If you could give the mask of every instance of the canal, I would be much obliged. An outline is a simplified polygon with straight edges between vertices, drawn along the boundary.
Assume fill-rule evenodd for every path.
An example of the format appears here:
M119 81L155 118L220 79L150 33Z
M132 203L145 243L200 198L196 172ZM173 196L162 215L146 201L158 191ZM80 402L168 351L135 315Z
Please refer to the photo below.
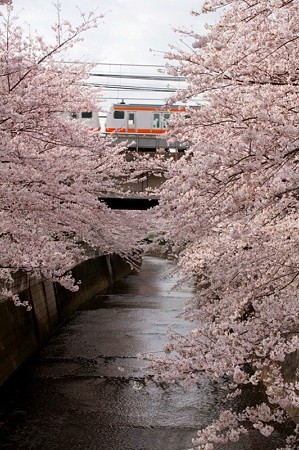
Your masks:
M1 389L0 414L0 449L77 450L188 450L192 445L191 440L198 429L203 427L218 415L223 394L219 386L204 379L196 385L187 387L175 385L168 387L146 382L148 353L160 354L167 341L166 335L169 328L183 334L190 325L177 316L187 299L192 295L191 288L183 287L179 290L172 290L177 281L176 277L164 276L173 266L172 262L152 257L145 257L140 273L131 273L107 291L95 297L74 313L41 350ZM277 448L274 443L267 445L254 434L245 441L228 447L235 450L265 450ZM276 435L276 444L280 439Z

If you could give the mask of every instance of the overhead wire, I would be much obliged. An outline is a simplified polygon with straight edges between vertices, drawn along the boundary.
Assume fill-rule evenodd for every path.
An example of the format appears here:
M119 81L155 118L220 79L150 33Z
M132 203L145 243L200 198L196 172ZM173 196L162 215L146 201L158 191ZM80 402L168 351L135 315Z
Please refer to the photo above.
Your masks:
M122 74L100 73L90 73L89 75L93 77L105 77L109 78L130 79L142 80L163 81L173 81L178 82L185 81L185 77L173 76L165 76L149 75L127 74Z
M166 74L161 69L165 69L165 66L157 64L134 64L130 63L126 64L120 63L94 62L90 63L86 62L78 62L84 64L90 64L95 67L89 74L89 79L84 81L85 86L99 87L105 95L101 100L110 101L118 100L124 97L127 101L135 100L148 102L157 101L165 101L165 98L157 98L139 97L126 97L126 92L130 92L158 93L172 94L182 87L180 83L184 83L185 78L181 76L173 76ZM142 69L155 69L156 73L142 73ZM61 61L66 64L79 64L75 61ZM109 92L117 92L118 97L113 96L109 96ZM121 80L132 80L132 83L127 83L123 84ZM149 81L151 84L145 84L141 81ZM117 78L119 80L119 84L114 83ZM129 74L129 70L124 72L126 68L131 70ZM133 73L135 68L137 73ZM97 77L99 80L95 81Z

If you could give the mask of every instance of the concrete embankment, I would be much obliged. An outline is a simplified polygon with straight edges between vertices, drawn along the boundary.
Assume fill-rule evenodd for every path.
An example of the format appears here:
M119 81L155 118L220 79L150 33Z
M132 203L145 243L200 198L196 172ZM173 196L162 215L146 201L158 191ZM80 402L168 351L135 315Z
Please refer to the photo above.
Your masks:
M80 305L111 285L117 280L130 272L131 268L130 264L117 255L104 255L86 261L73 268L72 273L76 280L81 280L80 289L76 292L72 292L49 280L29 280L25 273L17 272L14 283L22 301L27 300L32 307L31 311L27 311L22 307L16 307L11 300L0 299L0 385L27 359L46 342L50 336Z

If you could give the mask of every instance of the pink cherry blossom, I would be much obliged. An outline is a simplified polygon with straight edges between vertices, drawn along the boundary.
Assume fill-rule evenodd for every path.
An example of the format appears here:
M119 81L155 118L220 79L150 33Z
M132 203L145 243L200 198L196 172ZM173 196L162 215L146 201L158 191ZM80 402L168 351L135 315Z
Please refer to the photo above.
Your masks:
M299 267L298 188L298 157L299 153L298 118L299 1L279 0L212 0L203 2L202 12L216 11L220 15L216 24L208 27L208 37L198 36L193 30L189 33L183 30L183 37L192 44L172 50L166 55L171 73L171 64L175 65L175 73L186 77L187 88L177 93L171 101L196 101L197 107L188 107L187 118L180 114L173 120L173 134L190 143L189 151L168 171L168 178L162 189L161 200L157 213L164 239L172 243L172 249L184 277L195 282L196 293L183 314L194 323L194 331L184 336L173 334L165 357L153 361L153 365L167 381L181 380L194 381L204 373L214 379L231 378L237 391L245 385L264 383L270 406L256 406L240 415L227 413L216 422L200 432L194 444L197 449L212 448L214 443L235 440L240 426L245 428L248 421L265 436L271 435L274 424L288 417L298 421L298 387L295 370L291 374L288 368L291 359L295 357L299 349L298 332L299 309L298 294Z
M91 13L84 16L80 25L75 27L62 20L54 27L56 34L54 41L49 44L40 36L27 36L20 26L12 6L3 9L0 21L0 55L1 63L0 92L0 134L1 138L0 191L1 204L0 219L1 226L0 235L0 275L5 284L2 294L19 304L18 296L11 290L12 281L11 274L21 269L33 277L45 277L59 282L69 289L79 289L69 271L79 262L94 254L118 253L134 264L135 256L134 248L138 247L140 240L146 235L150 222L141 217L141 212L115 211L108 208L99 198L108 195L125 195L119 177L127 181L154 167L150 160L127 163L123 146L115 146L110 139L101 138L99 132L92 133L84 126L71 118L71 113L81 111L97 111L99 107L95 99L96 92L84 82L88 77L90 66L76 62L70 65L61 63L65 51L80 39L82 34L97 25L102 16Z

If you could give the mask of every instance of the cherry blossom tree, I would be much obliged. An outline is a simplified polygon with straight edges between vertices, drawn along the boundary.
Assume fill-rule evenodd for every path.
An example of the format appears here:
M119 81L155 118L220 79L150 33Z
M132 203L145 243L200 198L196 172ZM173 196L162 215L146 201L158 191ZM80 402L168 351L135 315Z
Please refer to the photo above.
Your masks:
M174 123L175 136L190 143L189 151L169 171L168 180L163 187L158 214L164 239L173 243L173 252L185 276L192 279L196 286L196 294L185 313L194 323L194 330L185 336L172 335L165 357L152 363L167 381L182 379L192 382L204 373L218 380L230 377L228 399L240 394L244 386L264 383L269 404L257 404L238 414L228 410L222 413L219 421L199 432L193 443L196 449L213 449L220 442L235 441L252 426L266 436L271 435L276 423L290 418L298 424L299 398L298 370L290 373L288 366L298 351L299 304L298 299L299 264L298 202L299 198L298 171L299 155L298 114L299 2L294 0L211 0L203 2L202 13L216 12L220 15L217 23L208 27L207 34L202 36L193 31L181 31L185 38L192 41L192 47L171 50L167 55L169 73L186 76L187 88L177 93L172 100L185 101L199 99L197 108L189 108L186 116L179 114ZM298 436L287 441L287 448L298 449Z
M117 253L130 259L134 247L142 234L142 226L134 227L134 223L145 223L137 216L136 220L126 212L112 211L98 199L107 193L118 191L114 178L125 173L126 163L121 146L112 146L108 139L101 138L99 133L88 131L86 127L71 119L71 112L84 111L96 111L95 92L82 81L88 78L89 67L83 64L66 65L60 62L64 52L74 45L85 31L98 25L101 17L93 14L82 15L81 24L76 27L61 19L53 28L56 38L54 44L47 44L41 36L26 36L18 24L18 20L14 15L13 6L8 6L1 11L0 38L0 134L1 138L0 155L0 197L1 201L0 220L0 277L6 283L12 281L11 274L18 269L24 269L30 276L53 278L71 289L78 289L68 271L77 263L88 256L90 249L97 249L99 254ZM6 287L1 294L13 298L18 305L18 298ZM60 5L58 4L59 19L61 16Z

